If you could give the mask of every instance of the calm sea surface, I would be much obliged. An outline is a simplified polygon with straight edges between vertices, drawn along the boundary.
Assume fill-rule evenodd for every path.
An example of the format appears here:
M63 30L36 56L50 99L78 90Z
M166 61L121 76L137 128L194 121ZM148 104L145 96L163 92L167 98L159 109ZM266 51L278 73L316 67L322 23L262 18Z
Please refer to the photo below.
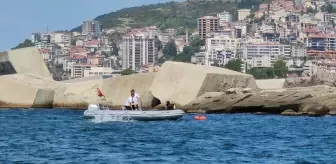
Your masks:
M169 164L174 163L230 163L234 164L239 163L288 163L303 164L314 163L318 164L329 163L336 163L336 117L323 117L319 118L305 117L261 116L247 114L225 115L207 115L208 121L193 121L193 115L186 115L182 120L176 121L150 122L116 122L94 123L82 118L83 111L61 110L0 110L0 163L32 163L36 164L43 163L92 163L96 164L115 163L165 163Z

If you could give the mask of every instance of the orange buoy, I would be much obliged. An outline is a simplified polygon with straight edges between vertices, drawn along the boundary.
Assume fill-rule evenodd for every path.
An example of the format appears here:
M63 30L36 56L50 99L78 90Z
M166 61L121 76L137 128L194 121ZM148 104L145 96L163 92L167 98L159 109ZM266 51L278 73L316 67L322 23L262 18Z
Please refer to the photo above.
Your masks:
M196 115L195 117L194 115L194 120L206 120L208 119L204 116L202 116Z
M200 120L200 116L196 115L195 117L194 115L194 120Z
M204 116L200 116L200 120L206 120L208 119Z

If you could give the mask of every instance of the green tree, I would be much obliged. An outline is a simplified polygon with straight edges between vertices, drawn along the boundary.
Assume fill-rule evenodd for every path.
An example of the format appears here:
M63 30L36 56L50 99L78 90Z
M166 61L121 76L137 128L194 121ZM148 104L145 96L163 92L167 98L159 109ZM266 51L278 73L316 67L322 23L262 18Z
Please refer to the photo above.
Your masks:
M323 5L321 8L321 9L323 12L334 13L336 12L336 10L333 6L332 4L326 4L328 5Z
M111 44L112 50L112 55L118 56L119 55L119 51L120 49L116 42L114 40Z
M286 66L286 62L285 62L282 60L278 60L274 65L274 72L277 77L278 75L278 78L285 78L287 73L288 73L288 67Z
M191 57L195 54L194 48L190 46L187 46L183 48L183 52L182 52L176 56L173 60L174 61L185 62L189 62L191 61Z
M157 36L155 36L155 46L159 52L161 50L163 46L161 41L159 40Z
M128 75L135 74L135 71L130 68L126 68L128 69L125 69L121 71L121 75Z
M163 53L166 58L172 58L176 56L177 54L177 50L176 45L174 40L170 40L165 46L163 49Z
M272 67L266 67L268 68L264 68L264 70L266 74L268 79L274 78L275 76L274 68Z
M194 47L200 47L205 45L205 41L203 40L198 36L194 37L191 39L191 46Z
M307 8L307 13L311 13L315 14L316 13L316 9L315 11L312 7L308 7L310 8Z
M230 60L227 64L226 63L224 67L231 70L239 72L243 71L241 69L241 64L244 63L240 60L242 59L232 59L234 60Z
M25 39L23 43L21 43L15 47L13 48L12 49L12 50L17 49L29 47L32 47L36 45L30 40L29 39Z
M247 73L251 75L256 79L267 79L267 72L266 74L265 69L261 69L254 67L250 69L250 71L249 69Z

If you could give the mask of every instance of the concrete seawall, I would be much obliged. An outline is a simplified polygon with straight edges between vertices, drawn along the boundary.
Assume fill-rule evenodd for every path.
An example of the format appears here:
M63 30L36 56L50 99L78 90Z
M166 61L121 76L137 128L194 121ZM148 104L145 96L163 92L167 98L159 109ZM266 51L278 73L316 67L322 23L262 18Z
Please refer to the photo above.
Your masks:
M53 80L36 47L23 49L0 53L0 63L1 69L0 84L0 107L18 107L27 108L32 107L36 108L40 107L47 108L73 108L86 109L88 104L93 103L102 103L115 108L119 108L124 105L131 89L135 89L138 94L142 97L143 108L151 108L167 101L170 101L176 104L178 108L184 109L188 112L219 113L227 112L231 113L240 112L250 112L283 113L290 115L308 114L314 116L326 114L336 114L336 88L324 86L311 87L307 88L284 88L284 79L255 81L253 76L217 67L205 66L174 62L165 62L158 73L139 74L109 78L104 78L96 77L79 79L60 82ZM97 95L97 87L105 94L105 99L101 100Z

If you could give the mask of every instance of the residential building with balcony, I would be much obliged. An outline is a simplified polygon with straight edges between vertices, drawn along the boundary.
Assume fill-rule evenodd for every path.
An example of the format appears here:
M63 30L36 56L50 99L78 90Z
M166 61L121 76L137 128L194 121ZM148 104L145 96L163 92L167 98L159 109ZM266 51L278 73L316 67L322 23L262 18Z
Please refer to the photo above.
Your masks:
M276 60L280 58L289 59L290 57L291 48L290 45L285 45L277 43L269 43L265 42L263 43L249 43L247 44L245 49L244 50L244 58L246 59L247 65L249 68L256 67L271 67L276 61Z
M308 50L323 51L336 51L336 35L334 34L314 34L316 35L311 35L307 36L304 40L306 44Z
M223 11L225 12L219 13L218 12L217 16L219 19L219 23L220 21L219 25L222 27L224 26L225 22L232 22L232 16L229 12Z
M100 22L96 21L84 21L82 24L82 35L99 35L101 32L101 26Z
M112 73L114 73L114 70L112 68L106 67L102 67L92 66L90 67L84 67L83 73L83 77L100 76L107 75L111 75L115 76L117 75Z
M247 24L243 22L235 22L230 24L236 29L240 29L241 30L240 33L241 31L241 36L246 36L247 34Z
M78 56L72 57L69 56L65 57L65 58L63 62L63 71L67 72L71 72L73 65L78 64L87 64L87 58L86 58L82 56Z
M71 32L61 31L59 32L55 32L51 33L51 43L57 44L58 45L62 47L62 48L66 47L70 47L71 45L72 38L72 34Z
M122 69L131 68L134 70L139 69L141 66L150 64L154 64L157 62L158 56L158 52L156 47L155 46L155 38L141 33L137 33L135 34L127 34L129 35L123 37L122 39L122 43L121 47L123 63L122 64Z
M74 64L71 69L71 78L74 79L79 78L83 78L84 76L84 71L85 69L89 69L93 66L92 65L86 64Z
M164 33L166 33L170 36L175 36L177 33L177 29L169 28L171 29L166 29L165 28Z
M201 38L202 39L206 39L210 33L218 30L219 28L219 19L218 17L210 16L203 16L205 17L198 18L198 27L199 35Z
M241 9L239 10L238 11L238 21L242 21L246 19L251 13L250 14L251 10L249 9Z
M207 43L206 47L207 53L205 57L205 64L207 65L211 65L215 62L220 65L227 64L227 62L231 60L236 58L236 53L238 44L238 40L234 37L230 37L230 35L215 35L214 37L210 38L207 39L206 43Z

